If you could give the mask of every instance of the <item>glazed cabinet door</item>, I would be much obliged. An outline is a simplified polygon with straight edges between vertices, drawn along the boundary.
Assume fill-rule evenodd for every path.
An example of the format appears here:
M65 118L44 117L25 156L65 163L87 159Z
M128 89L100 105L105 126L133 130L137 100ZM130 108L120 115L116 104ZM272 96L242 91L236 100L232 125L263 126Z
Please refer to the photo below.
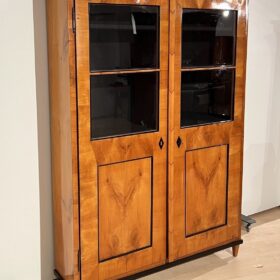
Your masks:
M246 57L246 0L221 1L201 0L170 0L170 37L169 130L170 134L169 145L169 227L169 260L172 261L210 249L217 246L240 240L241 184L243 137L245 73Z
M105 279L115 279L163 264L166 259L166 189L167 155L167 105L168 83L168 19L169 13L167 0L75 0L76 18L77 85L78 95L79 176L80 180L80 232L81 254L81 276L82 280Z

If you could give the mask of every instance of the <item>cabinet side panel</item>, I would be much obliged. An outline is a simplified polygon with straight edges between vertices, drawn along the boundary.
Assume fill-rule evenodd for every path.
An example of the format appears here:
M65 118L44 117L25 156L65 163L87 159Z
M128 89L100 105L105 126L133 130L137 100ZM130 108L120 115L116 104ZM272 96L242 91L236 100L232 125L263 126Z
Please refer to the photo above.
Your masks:
M54 223L55 268L64 279L79 279L77 255L79 246L78 227L78 192L77 159L77 141L76 106L75 67L75 51L74 36L72 32L72 21L71 14L73 5L72 0L47 0L48 31L49 80L50 86L51 125L52 129L52 173L53 195Z

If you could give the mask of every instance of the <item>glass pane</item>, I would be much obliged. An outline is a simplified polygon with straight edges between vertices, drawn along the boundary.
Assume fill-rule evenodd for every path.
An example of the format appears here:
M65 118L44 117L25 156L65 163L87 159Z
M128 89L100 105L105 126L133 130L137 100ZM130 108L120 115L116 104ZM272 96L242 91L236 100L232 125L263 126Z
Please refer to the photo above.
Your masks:
M97 4L90 4L90 63L91 71L113 70L120 69L143 68L158 68L159 62L158 40L159 34L159 8L153 6L119 5Z
M196 67L207 66L230 65L235 65L235 51L236 37L237 15L237 11L223 10L192 10L184 9L183 11L182 40L182 67Z
M116 75L91 76L91 135L93 139L105 137L131 134L157 130L158 126L158 83L159 75L156 71L151 73L139 73Z
M235 76L235 69L219 71L214 70L196 71L182 72L181 103L181 125L182 127L206 124L217 122L232 120L233 114L234 83Z

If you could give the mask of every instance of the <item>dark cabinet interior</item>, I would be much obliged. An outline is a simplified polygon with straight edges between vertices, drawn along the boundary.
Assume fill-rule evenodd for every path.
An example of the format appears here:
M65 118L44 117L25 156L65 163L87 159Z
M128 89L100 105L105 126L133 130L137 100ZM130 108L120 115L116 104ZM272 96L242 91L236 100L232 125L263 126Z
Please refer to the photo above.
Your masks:
M151 6L121 5L95 4L90 4L89 18L90 36L90 67L91 71L104 71L122 69L155 68L159 68L159 32L159 7Z
M91 77L90 81L91 101L91 138L95 139L156 131L158 127L159 74L159 7L153 6L90 4L89 9L90 60L90 65Z
M235 60L236 44L237 22L237 11L231 10L183 9L182 28L182 65L181 88L181 127L186 127L198 125L202 125L233 120L234 114L235 74Z
M232 68L228 70L210 70L196 71L182 72L181 99L181 127L193 126L225 121L229 121L233 119L233 103L235 80L235 72Z
M182 28L182 67L201 67L225 65L235 65L235 51L237 20L237 11L227 10L203 10L183 9Z
M116 136L155 131L158 127L158 112L159 72L151 72L149 73L137 73L91 76L91 139Z

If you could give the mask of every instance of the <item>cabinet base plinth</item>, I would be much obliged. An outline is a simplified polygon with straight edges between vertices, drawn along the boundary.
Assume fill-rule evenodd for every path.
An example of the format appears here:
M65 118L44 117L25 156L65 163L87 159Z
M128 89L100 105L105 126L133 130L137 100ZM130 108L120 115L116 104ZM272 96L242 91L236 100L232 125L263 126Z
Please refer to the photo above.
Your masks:
M132 280L137 279L156 273L176 266L196 259L210 255L214 253L228 248L232 248L234 257L237 257L239 248L239 245L243 244L243 240L239 240L217 247L201 252L173 262L164 264L164 265L148 270L129 276L120 279L125 280ZM56 277L56 280L65 280L59 273L57 270L53 270Z

